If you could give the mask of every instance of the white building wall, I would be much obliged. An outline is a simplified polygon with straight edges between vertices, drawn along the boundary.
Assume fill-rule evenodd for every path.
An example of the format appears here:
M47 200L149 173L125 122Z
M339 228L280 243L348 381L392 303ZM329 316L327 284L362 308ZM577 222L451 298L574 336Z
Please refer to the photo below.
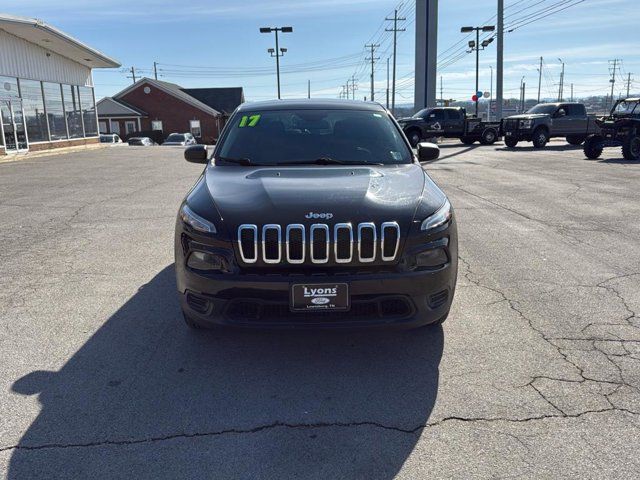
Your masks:
M75 85L88 86L93 86L90 68L73 61L54 52L50 52L43 48L0 29L0 75Z

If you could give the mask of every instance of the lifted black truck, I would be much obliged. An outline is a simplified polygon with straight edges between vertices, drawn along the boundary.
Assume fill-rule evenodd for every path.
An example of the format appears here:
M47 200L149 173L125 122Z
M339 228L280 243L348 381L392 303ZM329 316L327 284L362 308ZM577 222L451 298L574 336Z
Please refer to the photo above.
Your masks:
M590 136L586 139L583 149L586 157L594 160L601 155L605 147L622 147L623 157L627 160L640 161L640 98L621 99L616 102L609 115L595 120L601 131Z
M419 111L411 117L398 119L399 123L410 142L414 147L423 140L435 137L458 138L464 143L470 145L477 141L484 145L491 145L500 137L500 122L486 122L475 117L467 116L465 109L460 107L437 107L435 108L427 108Z
M598 128L595 122L595 116L587 114L585 106L581 103L563 102L561 103L545 103L536 105L525 113L508 117L503 120L502 130L506 146L513 149L520 141L529 141L533 143L534 148L543 148L552 137L566 137L567 142L572 145L581 145L588 135L597 133Z

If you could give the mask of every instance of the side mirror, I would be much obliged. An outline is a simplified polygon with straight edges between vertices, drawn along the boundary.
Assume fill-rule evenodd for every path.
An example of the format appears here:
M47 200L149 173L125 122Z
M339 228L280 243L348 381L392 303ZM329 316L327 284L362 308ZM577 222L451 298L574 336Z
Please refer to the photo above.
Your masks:
M208 162L207 155L207 148L203 145L191 145L186 148L184 152L184 156L186 161L194 163L200 163L204 164Z
M440 151L438 146L436 144L424 142L417 145L417 154L419 162L425 162L434 160L439 158Z

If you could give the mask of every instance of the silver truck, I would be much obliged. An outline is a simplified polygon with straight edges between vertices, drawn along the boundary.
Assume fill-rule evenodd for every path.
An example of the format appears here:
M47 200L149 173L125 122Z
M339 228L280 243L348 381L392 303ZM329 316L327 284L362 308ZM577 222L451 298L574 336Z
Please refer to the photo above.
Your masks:
M565 137L568 143L572 145L581 145L588 136L598 132L599 128L595 122L595 116L587 114L585 106L581 103L567 102L559 102L557 103L544 103L534 106L525 113L508 117L503 120L502 131L506 145L511 148L515 147L520 141L531 141L535 148L543 148L552 137Z

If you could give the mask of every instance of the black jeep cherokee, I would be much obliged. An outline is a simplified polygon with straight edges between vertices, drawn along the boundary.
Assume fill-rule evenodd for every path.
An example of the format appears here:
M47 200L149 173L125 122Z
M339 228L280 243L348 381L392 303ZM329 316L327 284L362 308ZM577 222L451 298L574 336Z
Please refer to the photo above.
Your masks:
M208 164L180 207L175 234L175 262L179 294L186 323L193 328L215 324L254 327L317 327L398 326L415 327L445 321L453 298L457 274L457 235L453 210L446 196L422 169L419 161L438 158L438 146L420 143L416 157L397 123L382 106L372 103L323 100L267 101L241 105L230 118L209 161L204 146L189 147L185 152L186 160Z

